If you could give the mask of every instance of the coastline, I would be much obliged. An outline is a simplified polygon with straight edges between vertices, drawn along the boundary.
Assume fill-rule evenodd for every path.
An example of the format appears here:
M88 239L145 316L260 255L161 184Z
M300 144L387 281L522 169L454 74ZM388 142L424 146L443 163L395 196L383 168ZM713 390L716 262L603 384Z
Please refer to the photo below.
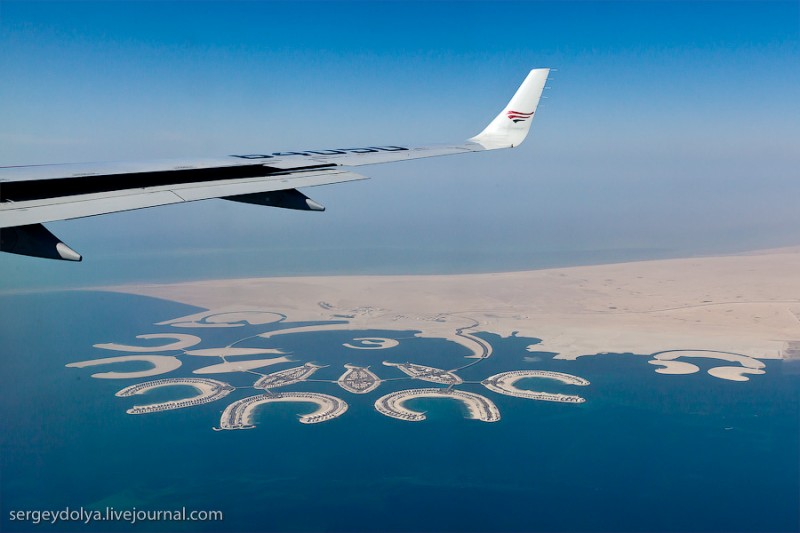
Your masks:
M283 313L290 322L339 321L338 330L413 330L421 337L447 338L479 353L478 341L469 338L469 333L486 332L506 337L515 336L543 339L530 351L558 352L557 358L568 359L604 352L649 354L669 350L706 350L738 354L763 359L780 359L800 338L800 258L800 247L725 256L647 261L488 274L250 278L163 284L144 284L103 287L99 290L148 296L226 312L241 308Z

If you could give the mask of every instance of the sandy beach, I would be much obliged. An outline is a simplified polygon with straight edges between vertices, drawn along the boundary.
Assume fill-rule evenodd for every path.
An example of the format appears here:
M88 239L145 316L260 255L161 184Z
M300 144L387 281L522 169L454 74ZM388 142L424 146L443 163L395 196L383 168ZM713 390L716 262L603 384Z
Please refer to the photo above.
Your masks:
M339 321L319 329L415 331L421 337L446 338L466 346L479 358L483 349L468 333L489 332L506 337L513 334L544 340L533 349L557 353L564 360L603 352L651 354L671 350L705 350L763 359L778 359L793 353L800 339L800 248L791 248L729 256L650 261L517 272L467 275L298 277L218 280L185 283L117 286L105 290L150 296L210 309L238 309L285 315L288 321ZM217 314L220 327L225 322ZM176 318L176 324L187 322Z

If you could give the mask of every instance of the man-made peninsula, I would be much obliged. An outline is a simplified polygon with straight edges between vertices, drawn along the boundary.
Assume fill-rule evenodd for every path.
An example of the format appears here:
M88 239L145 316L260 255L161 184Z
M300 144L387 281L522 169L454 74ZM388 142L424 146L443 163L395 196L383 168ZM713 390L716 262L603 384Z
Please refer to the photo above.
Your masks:
M558 360L609 352L651 354L672 350L702 350L743 355L759 359L778 359L796 353L800 335L800 249L793 248L730 256L650 261L490 274L458 275L301 277L218 280L156 285L129 285L107 289L162 298L211 310L260 307L269 318L283 312L291 322L337 322L315 327L320 330L413 330L418 337L450 339L468 349L472 357L485 357L486 349L474 332L542 339L533 349L557 354ZM268 339L286 329L262 335Z

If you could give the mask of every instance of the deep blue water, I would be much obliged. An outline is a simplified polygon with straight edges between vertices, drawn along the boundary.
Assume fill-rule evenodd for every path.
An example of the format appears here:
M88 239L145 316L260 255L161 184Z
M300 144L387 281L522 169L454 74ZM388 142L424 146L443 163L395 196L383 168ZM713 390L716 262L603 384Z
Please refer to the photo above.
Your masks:
M497 372L531 368L568 372L591 380L591 386L579 389L542 381L540 389L581 394L588 402L576 405L531 401L494 394L476 383L460 387L489 397L501 410L503 419L494 425L466 419L456 402L422 401L412 405L429 411L426 422L410 423L384 417L373 410L374 399L393 390L429 385L406 381L387 382L366 396L351 395L332 383L307 382L286 388L328 393L345 399L351 407L343 417L314 426L297 423L297 404L271 405L259 411L256 430L212 432L226 404L255 392L242 388L220 401L188 409L137 416L124 413L135 400L113 396L121 387L150 379L100 380L88 377L109 367L65 368L65 363L118 354L91 347L100 342L135 344L140 333L176 332L200 335L203 348L221 346L277 325L222 329L181 330L153 324L199 311L184 305L140 297L96 292L58 292L0 297L0 411L4 425L0 438L0 498L2 531L127 531L135 529L126 523L35 525L8 520L12 510L114 506L118 509L219 509L225 513L223 523L137 523L136 531L754 531L797 531L800 527L800 375L788 363L768 362L767 373L743 384L716 379L705 373L711 361L697 375L659 376L644 356L625 354L588 357L573 361L552 360L552 354L525 351L536 340L481 335L495 346L493 357L459 373L465 380L479 380ZM245 341L242 346L281 347L297 360L329 364L313 378L337 379L344 363L369 364L380 377L403 377L399 370L379 364L386 360L452 368L465 363L466 349L443 340L412 338L413 332L317 332ZM366 335L400 338L397 348L372 351L350 350L341 344ZM165 377L190 375L191 370L219 359L182 357L184 366ZM211 376L244 387L256 376L227 374Z

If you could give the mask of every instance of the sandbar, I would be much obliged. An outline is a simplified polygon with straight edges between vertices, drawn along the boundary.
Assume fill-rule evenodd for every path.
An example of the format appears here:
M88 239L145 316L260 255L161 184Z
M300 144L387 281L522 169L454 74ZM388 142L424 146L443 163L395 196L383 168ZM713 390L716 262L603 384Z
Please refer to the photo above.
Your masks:
M749 378L745 374L757 375L764 374L765 370L751 368L733 367L726 366L724 367L715 367L708 370L708 374L718 378L733 381L749 381Z
M353 349L364 350L386 349L398 346L400 342L394 339L384 338L370 337L368 338L356 338L352 340L360 341L361 345L356 345L349 343L344 343L343 346Z
M663 367L655 370L656 373L668 375L681 375L690 374L698 372L700 368L692 363L677 361L664 361L655 359L648 361L649 364Z
M157 325L168 325L183 328L219 328L242 327L248 324L253 325L259 325L282 321L285 317L282 313L257 307L237 305L233 307L226 307L214 309L162 322Z
M200 368L193 371L194 374L209 374L235 372L243 372L282 363L291 362L287 357L276 357L278 358L240 361L228 361L221 363Z
M153 339L176 339L176 342L158 346L147 347L127 345L112 343L95 344L93 347L108 350L127 352L151 352L181 350L188 347L201 343L201 339L197 336L185 334L144 334L136 336L137 339L142 339L146 340Z
M277 336L284 335L288 335L300 333L323 332L328 331L338 331L344 329L348 329L341 326L347 323L341 321L341 319L337 319L338 323L330 324L313 325L296 327L279 329L279 330L270 331L260 334L259 337L268 339Z
M112 371L92 374L92 378L107 379L142 378L167 373L180 367L182 363L179 359L173 356L149 355L135 355L131 356L122 356L90 360L66 364L66 367L82 368L92 366L134 361L140 361L152 364L152 368L140 371L118 372Z
M284 352L278 349L247 348L226 347L222 348L212 348L193 350L189 350L184 353L187 355L209 357L230 357L252 355L279 354L283 354Z
M759 369L764 368L765 364L758 360L751 357L739 354L705 351L673 351L665 353L660 353L654 356L655 359L661 361L671 361L680 358L708 358L740 363L744 367L752 369Z

